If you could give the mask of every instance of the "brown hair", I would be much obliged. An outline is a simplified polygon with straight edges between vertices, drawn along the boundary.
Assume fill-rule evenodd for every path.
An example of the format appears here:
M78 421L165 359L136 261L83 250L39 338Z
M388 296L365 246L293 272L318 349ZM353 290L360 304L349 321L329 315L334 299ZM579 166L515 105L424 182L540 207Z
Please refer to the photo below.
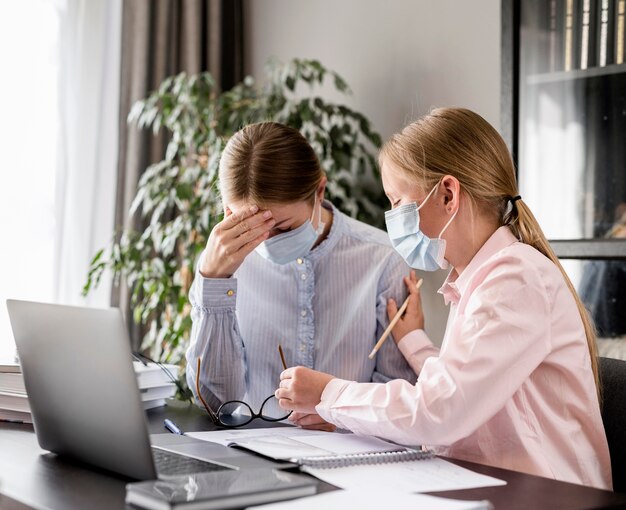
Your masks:
M222 154L219 167L220 192L224 201L244 200L261 206L270 203L290 203L306 200L312 200L315 192L324 175L315 152L301 133L295 129L275 122L264 122L249 125L234 134L228 142Z
M456 177L472 203L486 214L496 215L500 225L508 225L515 236L523 242L532 246L551 260L559 269L576 302L585 330L598 395L601 399L598 369L595 329L588 313L569 278L551 247L532 212L522 200L517 200L511 205L510 199L518 195L514 164L504 140L486 120L474 112L459 108L440 108L412 123L387 141L380 152L379 161L387 159L404 172L414 181L425 189L432 189L443 176L448 175Z

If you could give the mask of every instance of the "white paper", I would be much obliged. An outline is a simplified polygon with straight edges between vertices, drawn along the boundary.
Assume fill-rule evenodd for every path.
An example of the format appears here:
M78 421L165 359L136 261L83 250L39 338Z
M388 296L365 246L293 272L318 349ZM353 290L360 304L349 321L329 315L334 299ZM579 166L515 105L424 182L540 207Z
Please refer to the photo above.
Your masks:
M487 501L464 501L418 494L397 493L385 490L354 491L348 490L338 490L304 498L254 507L260 510L317 510L321 508L350 510L348 509L369 510L379 510L392 507L396 509L404 508L411 509L446 510L486 510L492 508L491 504Z
M373 465L358 465L346 467L329 469L319 469L303 466L302 470L307 472L319 479L344 489L367 490L372 487L380 487L393 492L430 492L465 489L482 487L506 485L505 481L474 472L438 458Z

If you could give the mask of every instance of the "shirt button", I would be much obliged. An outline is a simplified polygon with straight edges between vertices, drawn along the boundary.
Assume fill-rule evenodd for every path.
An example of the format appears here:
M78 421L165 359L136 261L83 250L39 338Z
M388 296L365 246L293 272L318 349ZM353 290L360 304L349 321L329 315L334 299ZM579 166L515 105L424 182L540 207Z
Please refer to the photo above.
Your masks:
M234 295L234 291L231 289L229 289L226 293L229 297Z
M305 273L302 273L301 275L301 279L304 280L306 280L307 276Z
M301 353L302 352L305 352L305 347L303 344L300 348Z
M297 264L301 264L300 265L304 263L302 262L304 262L302 258L297 258Z
M301 310L301 316L304 317L308 314L307 313L306 310L302 309L304 310Z

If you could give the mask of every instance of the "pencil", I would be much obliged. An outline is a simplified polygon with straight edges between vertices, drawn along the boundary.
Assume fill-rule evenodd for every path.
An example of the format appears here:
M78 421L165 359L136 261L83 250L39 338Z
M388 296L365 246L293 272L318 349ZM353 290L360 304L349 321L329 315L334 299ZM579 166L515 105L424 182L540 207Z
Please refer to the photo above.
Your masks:
M373 359L376 354L382 345L404 313L409 303L410 293L404 302L376 344L371 352L368 357L369 359ZM416 288L419 289L423 283L423 279L421 279L416 283Z
M282 347L280 343L278 344L278 348L282 363L285 370L288 368L286 362Z

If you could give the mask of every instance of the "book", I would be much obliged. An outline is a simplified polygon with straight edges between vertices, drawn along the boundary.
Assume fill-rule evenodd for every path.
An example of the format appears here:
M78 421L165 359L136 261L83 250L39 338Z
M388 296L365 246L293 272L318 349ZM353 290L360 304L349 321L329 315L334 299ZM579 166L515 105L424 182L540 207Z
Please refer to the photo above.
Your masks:
M388 463L405 462L428 459L434 457L433 453L427 450L419 450L402 448L388 451L370 452L343 454L323 455L288 459L304 467L315 469L331 469L359 465L385 464Z
M146 387L140 389L141 400L144 402L152 400L170 398L174 396L176 392L176 388L175 384L171 383L160 386L156 386Z
M583 0L581 5L582 11L581 15L580 48L580 69L587 69L596 65L596 47L597 39L596 35L597 21L597 0Z
M9 363L3 362L0 365L0 421L7 421L25 423L32 423L32 419L31 414L20 365L12 362Z
M413 460L432 456L430 452L404 447L375 437L361 436L346 432L327 432L303 429L291 426L287 427L190 432L185 435L199 439L218 443L227 446L237 446L277 460L284 460L301 465L309 465L317 467L365 463L397 462L403 459Z
M28 398L25 394L10 393L4 392L0 394L0 409L4 410L17 411L25 413L30 413L30 408Z
M21 368L19 364L17 363L10 363L2 362L4 363L0 363L0 374L3 373L21 373Z
M625 64L626 38L626 0L616 0L615 5L615 64Z
M0 421L4 421L22 423L32 423L32 418L30 413L28 412L15 411L6 409L0 409Z
M26 395L26 391L22 374L19 372L10 372L4 373L0 371L0 393L8 392L9 393L17 393L21 394Z
M133 361L133 366L137 377L138 385L140 389L163 385L172 383L176 380L178 373L178 366L171 364L163 364L149 363L146 365L137 361Z
M615 35L615 0L598 0L598 21L599 29L597 32L597 66L604 67L614 63Z
M564 45L564 63L563 70L568 71L576 69L580 61L580 30L582 26L581 19L582 10L580 8L580 0L565 0L565 8L564 13L565 17L564 30L565 28Z
M127 484L125 502L142 508L160 510L178 509L191 510L204 510L238 508L311 495L316 492L317 481L305 475L278 470L265 468L261 469L217 471L177 477L172 479L138 482Z
M565 16L564 12L565 6L565 0L550 0L548 15L548 44L549 66L548 70L552 72L557 71L562 71L564 62L564 46Z
M294 427L278 427L274 428L226 430L186 433L191 437L230 446L240 447L279 460L286 460L298 465L300 470L341 488L364 488L375 486L385 487L402 492L427 492L504 485L504 481L477 473L436 457L431 452L417 448L411 448L391 443L375 437L360 436L347 432L326 432L302 429Z
M142 403L144 411L145 410L153 409L154 408L161 407L166 405L166 400L164 399L152 399L154 400L143 401Z

